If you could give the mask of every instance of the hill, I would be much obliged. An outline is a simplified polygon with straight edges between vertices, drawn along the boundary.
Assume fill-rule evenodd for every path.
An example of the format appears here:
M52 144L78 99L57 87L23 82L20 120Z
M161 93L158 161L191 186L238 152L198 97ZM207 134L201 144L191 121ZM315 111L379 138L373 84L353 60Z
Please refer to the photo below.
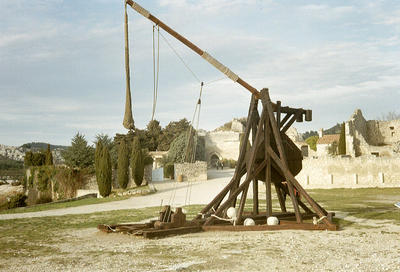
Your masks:
M20 146L25 150L29 149L32 151L36 151L48 149L47 148L48 143L40 142L32 142L30 143L26 143ZM51 150L58 149L66 149L67 147L68 146L56 145L51 145L50 143L50 148Z
M341 124L337 123L336 125L328 129L323 131L324 135L340 134L341 130Z

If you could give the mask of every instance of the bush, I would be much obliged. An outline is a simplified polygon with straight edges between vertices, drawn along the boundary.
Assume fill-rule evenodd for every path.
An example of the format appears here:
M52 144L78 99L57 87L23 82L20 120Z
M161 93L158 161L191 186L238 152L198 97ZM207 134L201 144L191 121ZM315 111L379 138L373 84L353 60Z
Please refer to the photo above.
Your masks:
M237 161L232 159L223 159L222 162L224 167L235 168L237 163Z
M46 171L44 168L40 167L39 169L38 167L37 178L37 182L36 186L38 190L38 191L43 192L48 190L49 176L48 176Z
M48 203L52 202L52 200L51 196L45 195L47 196L39 196L41 197L37 199L35 204L41 204Z
M144 163L142 151L138 137L135 137L133 143L130 164L132 172L132 176L136 185L139 186L142 184L144 175Z
M63 167L64 168L57 168L56 173L54 179L55 183L54 184L54 189L59 195L59 199L71 198L75 196L77 189L81 187L84 183L87 178L88 174L87 174L86 170L80 170Z
M188 137L188 133L184 132L174 139L170 146L170 150L168 151L168 155L165 161L169 163L175 163L192 162L191 158L193 155L193 147L195 140L195 136L193 132L192 137ZM195 161L205 161L205 142L203 137L197 137L196 149L195 156L194 155ZM189 149L188 147L189 144Z
M169 163L165 164L163 168L164 178L169 178L174 179L174 164L172 163Z
M309 148L315 151L317 150L317 149L316 145L319 137L317 136L312 136L308 138L304 141L311 147Z
M26 202L25 202L27 198L25 194L21 193L18 193L18 194L11 196L7 204L7 208L10 209L16 208L19 207L24 207L26 206Z
M129 150L125 139L122 139L118 149L118 159L117 174L117 178L119 186L123 189L126 189L129 182Z

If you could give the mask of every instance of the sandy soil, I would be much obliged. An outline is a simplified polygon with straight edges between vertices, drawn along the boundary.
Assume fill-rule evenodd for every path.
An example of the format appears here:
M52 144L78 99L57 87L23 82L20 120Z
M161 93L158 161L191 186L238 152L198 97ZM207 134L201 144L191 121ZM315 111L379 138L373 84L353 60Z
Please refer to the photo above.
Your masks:
M364 222L365 226L371 227L358 229L352 228L336 232L322 231L240 232L206 232L179 236L156 240L148 240L124 234L108 234L102 233L93 228L65 233L65 238L62 242L51 245L57 253L42 257L7 260L7 265L3 267L5 271L185 271L400 271L400 249L399 236L400 226L387 224L370 220Z

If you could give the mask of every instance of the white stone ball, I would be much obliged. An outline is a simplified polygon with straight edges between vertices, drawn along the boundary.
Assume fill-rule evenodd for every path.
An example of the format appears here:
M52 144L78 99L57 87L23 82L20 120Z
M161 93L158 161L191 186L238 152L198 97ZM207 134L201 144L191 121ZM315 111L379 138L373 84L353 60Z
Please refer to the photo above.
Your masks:
M234 207L230 207L229 209L228 207L227 214L228 218L234 219L238 216L236 216L237 212L236 214L236 209Z
M279 219L277 217L271 216L267 218L267 225L279 225Z
M251 218L246 218L244 221L244 226L253 226L255 225L255 221Z

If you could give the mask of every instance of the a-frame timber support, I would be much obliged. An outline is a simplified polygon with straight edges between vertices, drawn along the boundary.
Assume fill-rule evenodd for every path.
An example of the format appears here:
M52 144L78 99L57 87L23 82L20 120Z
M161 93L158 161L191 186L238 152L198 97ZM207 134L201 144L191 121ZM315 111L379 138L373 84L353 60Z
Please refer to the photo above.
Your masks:
M304 114L307 121L311 121L311 111L301 109L283 108L280 102L273 104L270 99L268 89L264 89L260 91L261 97L258 101L253 95L250 106L245 133L241 142L239 157L233 178L226 186L199 214L193 221L202 221L203 228L207 230L228 228L226 229L236 229L228 225L220 218L226 218L226 210L234 206L237 210L236 225L241 225L245 218L253 218L257 224L266 224L266 219L270 216L275 216L282 220L295 218L296 229L325 229L336 230L336 225L331 222L331 215L309 196L296 179L295 175L301 170L301 163L302 157L300 151L286 135L285 133L296 120L302 122ZM266 210L260 213L259 201L258 180L265 181L266 201ZM249 187L252 182L253 192L253 205L251 214L244 212ZM274 185L281 211L272 213L272 185ZM313 228L311 224L302 221L316 216L323 223ZM289 195L294 212L288 213L285 202L285 195ZM261 116L258 111L258 103L260 99L262 105ZM251 133L252 145L248 142ZM282 120L280 114L286 114ZM244 230L242 226L237 226L240 230ZM211 226L221 225L216 228ZM279 229L278 225L273 229ZM260 229L261 225L255 228Z

